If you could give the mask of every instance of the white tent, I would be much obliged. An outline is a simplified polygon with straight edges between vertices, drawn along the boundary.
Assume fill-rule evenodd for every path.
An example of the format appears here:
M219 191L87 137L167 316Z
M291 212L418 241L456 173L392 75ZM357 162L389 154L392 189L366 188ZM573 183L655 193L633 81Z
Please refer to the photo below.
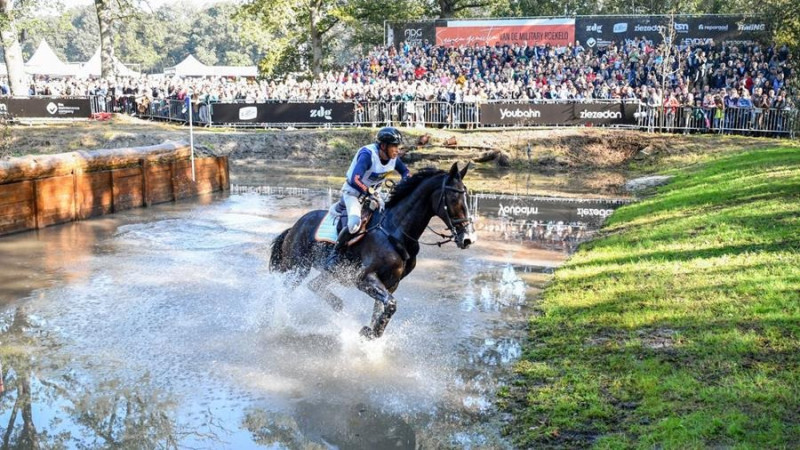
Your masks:
M176 65L165 69L165 75L176 76L202 77L203 76L227 76L250 77L256 77L258 73L256 66L209 66L202 63L190 54L182 61Z
M60 59L45 40L42 40L33 55L24 66L26 73L33 75L68 76L75 74L74 69L60 60Z
M101 75L101 61L100 48L98 48L91 58L78 70L76 74L78 77L87 78L92 76L97 77ZM128 68L115 57L114 56L113 61L114 68L117 76L132 77L139 76L139 73Z

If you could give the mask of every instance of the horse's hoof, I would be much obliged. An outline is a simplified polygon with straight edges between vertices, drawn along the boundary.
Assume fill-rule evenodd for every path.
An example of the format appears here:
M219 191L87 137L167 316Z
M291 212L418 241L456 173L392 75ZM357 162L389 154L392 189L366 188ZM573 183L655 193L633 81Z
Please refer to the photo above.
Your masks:
M368 340L372 340L376 337L372 329L366 326L364 326L361 330L359 334L363 337Z

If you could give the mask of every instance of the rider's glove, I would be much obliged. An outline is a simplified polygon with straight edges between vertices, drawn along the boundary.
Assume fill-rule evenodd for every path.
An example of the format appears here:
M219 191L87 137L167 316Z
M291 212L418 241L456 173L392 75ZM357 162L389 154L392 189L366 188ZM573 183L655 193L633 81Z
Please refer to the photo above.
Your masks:
M370 207L373 211L376 210L383 212L385 207L385 202L380 194L374 194L369 197Z

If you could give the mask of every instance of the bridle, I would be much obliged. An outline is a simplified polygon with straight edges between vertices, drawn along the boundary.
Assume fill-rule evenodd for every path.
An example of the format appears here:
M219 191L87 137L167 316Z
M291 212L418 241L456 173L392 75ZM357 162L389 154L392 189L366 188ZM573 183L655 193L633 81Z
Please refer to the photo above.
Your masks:
M469 214L469 208L466 207L467 213L467 217L463 218L453 218L451 214L445 198L447 191L459 193L463 196L464 205L468 205L466 194L466 190L446 185L448 178L447 176L443 178L440 197L435 211L437 212L443 207L446 219L445 223L450 234L449 235L438 232L429 225L427 227L430 231L444 239L438 242L430 243L421 242L408 235L405 231L403 233L406 238L423 245L436 245L440 247L444 244L453 241L457 237L458 233L457 226L465 223L470 224L473 220Z

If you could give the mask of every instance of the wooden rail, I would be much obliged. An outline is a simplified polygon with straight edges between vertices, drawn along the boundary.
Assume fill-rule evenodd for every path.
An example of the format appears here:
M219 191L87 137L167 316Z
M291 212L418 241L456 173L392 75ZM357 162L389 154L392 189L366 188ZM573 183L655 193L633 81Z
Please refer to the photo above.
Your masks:
M196 182L192 180L189 144L182 142L172 142L150 147L74 152L56 155L23 157L0 162L0 236L72 221L85 219L128 209L177 200L230 189L227 156L195 158Z

